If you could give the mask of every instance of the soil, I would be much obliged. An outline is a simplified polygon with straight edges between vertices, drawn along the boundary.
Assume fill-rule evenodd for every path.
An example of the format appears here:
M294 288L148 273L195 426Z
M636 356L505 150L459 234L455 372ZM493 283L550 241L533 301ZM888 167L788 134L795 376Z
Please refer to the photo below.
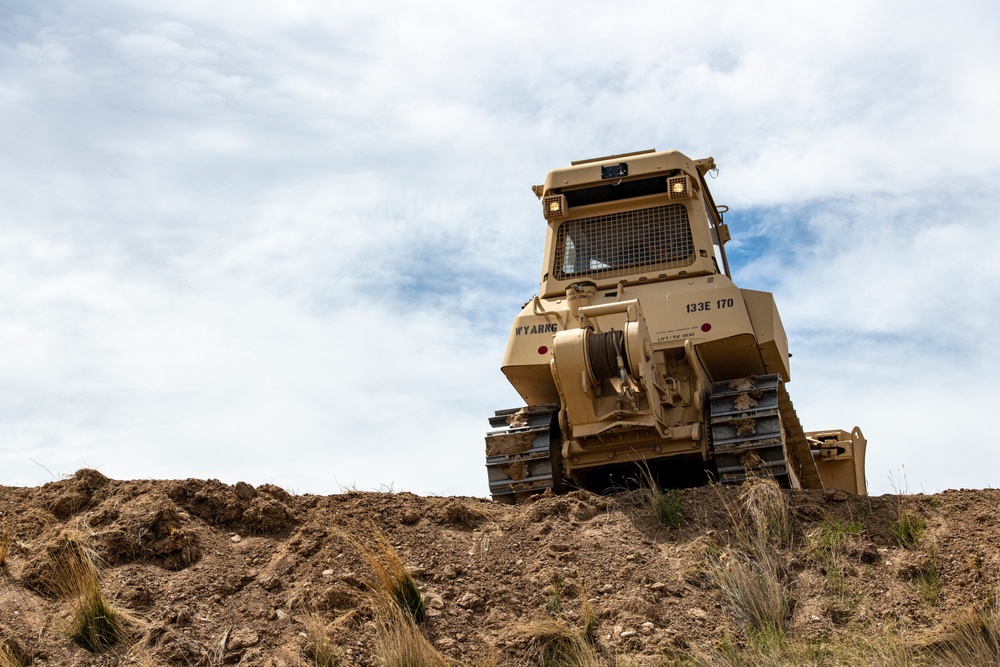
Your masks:
M35 488L0 487L0 514L12 539L0 576L0 639L34 665L312 665L305 623L311 613L337 624L333 635L346 665L373 666L373 622L364 612L373 574L357 550L377 529L385 535L415 578L428 609L420 630L452 664L515 666L538 664L538 649L528 629L534 621L556 617L578 625L586 599L597 613L596 646L606 665L625 655L633 665L662 665L664 656L713 647L726 635L738 639L745 634L707 575L707 558L734 540L741 490L737 487L680 490L683 519L677 527L658 526L636 490L609 497L582 492L534 497L524 505L508 506L470 497L421 497L406 493L346 493L328 496L292 495L273 485L225 484L215 480L115 481L92 470L80 470L74 477ZM1000 570L1000 490L961 490L932 495L858 497L837 491L784 491L795 518L791 545L780 549L783 576L794 603L788 635L832 642L845 633L893 628L927 642L965 611L981 605L997 593ZM87 544L101 564L101 586L115 605L129 614L129 637L105 653L93 654L71 642L66 633L71 607L51 581L53 559L69 537ZM927 523L915 546L903 547L892 529L902 507ZM930 566L940 577L933 600L917 582ZM834 556L823 547L833 534L845 536Z

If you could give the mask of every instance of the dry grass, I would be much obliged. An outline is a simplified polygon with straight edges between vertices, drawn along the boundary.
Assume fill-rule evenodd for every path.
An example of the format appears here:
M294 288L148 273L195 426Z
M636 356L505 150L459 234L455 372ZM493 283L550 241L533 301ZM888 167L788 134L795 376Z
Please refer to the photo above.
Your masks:
M745 519L740 523L747 545L757 552L763 552L775 547L788 546L791 542L794 531L792 514L786 500L785 493L773 479L750 478L743 485L740 499Z
M341 651L331 637L330 628L320 613L311 610L304 616L304 623L308 645L307 651L313 662L314 667L336 667L341 659Z
M742 552L728 550L709 558L709 576L719 589L723 599L724 606L739 626L756 636L765 637L784 634L793 602L781 580L775 560L771 557L752 556Z
M25 661L18 656L5 642L0 642L0 667L24 667Z
M968 613L960 619L944 638L931 647L929 652L936 664L947 666L960 666L983 667L1000 665L1000 606L995 602L984 609Z
M54 586L61 596L73 600L74 606L67 635L76 643L91 652L100 652L116 644L125 634L126 616L109 602L101 591L95 557L77 535L66 532L61 537L62 544L52 564Z
M13 538L13 531L10 527L6 515L0 519L0 567L6 566L10 548Z
M533 665L535 661L542 667L598 667L600 663L593 645L587 640L584 633L559 619L548 618L516 625L513 629L514 634L530 639L532 650L538 653L530 657Z
M872 635L862 631L831 641L800 639L792 641L780 638L773 638L769 641L750 641L738 646L728 638L708 653L696 650L689 660L682 658L667 664L700 667L745 667L765 665L776 667L854 667L858 665L867 665L871 667L921 667L939 664L924 661L900 634L890 630Z
M710 552L708 556L708 576L722 594L723 604L738 626L746 631L748 636L755 641L770 644L783 638L793 602L784 583L779 548L790 544L793 534L792 516L783 492L773 479L750 478L744 483L738 505L729 504L720 490L718 495L730 518L734 539L730 545Z
M384 597L377 601L375 648L375 653L384 667L449 667L448 663L423 635L409 611L401 607L397 600Z
M399 607L404 610L418 623L424 619L425 609L422 597L413 579L401 559L384 534L374 523L370 523L370 533L365 543L350 535L345 535L345 539L357 550L376 576L376 580L371 588L376 598L383 595L396 602Z

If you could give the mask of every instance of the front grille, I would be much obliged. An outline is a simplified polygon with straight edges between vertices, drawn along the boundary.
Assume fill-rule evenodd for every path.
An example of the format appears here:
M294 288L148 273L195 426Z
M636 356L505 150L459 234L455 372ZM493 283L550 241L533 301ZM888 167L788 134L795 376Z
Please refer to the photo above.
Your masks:
M559 226L557 234L556 257L553 273L556 279L563 280L586 276L595 279L625 276L631 274L690 266L694 261L694 247L685 204L671 204L568 221Z

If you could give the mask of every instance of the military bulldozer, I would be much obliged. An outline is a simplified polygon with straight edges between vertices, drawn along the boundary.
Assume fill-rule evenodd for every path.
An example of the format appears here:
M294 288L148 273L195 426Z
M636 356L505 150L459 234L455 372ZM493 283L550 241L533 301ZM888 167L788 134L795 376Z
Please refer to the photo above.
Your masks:
M704 177L716 169L713 158L693 160L676 151L645 151L581 161L549 172L543 185L533 187L548 226L539 294L526 303L514 320L501 369L526 405L496 412L485 440L489 489L494 500L512 503L541 492L581 488L599 492L622 485L643 469L661 485L677 488L709 483L738 484L750 476L769 476L788 488L836 488L865 495L864 464L866 441L859 429L804 432L785 387L790 380L788 341L771 293L738 288L732 280L724 246L731 236L723 217L728 208L716 205Z

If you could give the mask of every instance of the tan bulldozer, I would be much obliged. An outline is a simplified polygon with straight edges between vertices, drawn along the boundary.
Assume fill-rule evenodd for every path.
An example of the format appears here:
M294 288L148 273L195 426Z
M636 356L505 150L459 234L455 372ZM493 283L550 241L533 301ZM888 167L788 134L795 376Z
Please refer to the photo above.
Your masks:
M804 433L785 387L790 380L788 341L771 293L738 288L732 281L724 247L731 234L722 217L728 208L716 205L704 177L716 169L713 158L693 160L676 151L645 151L581 161L549 172L543 185L533 187L548 226L539 294L526 303L513 324L501 369L526 404L522 407L497 411L486 438L487 471L492 498L512 503L536 493L581 488L600 492L635 477L639 465L663 486L682 487L715 482L738 484L750 476L769 476L789 488L834 488L865 495L864 465L866 441L859 428Z

